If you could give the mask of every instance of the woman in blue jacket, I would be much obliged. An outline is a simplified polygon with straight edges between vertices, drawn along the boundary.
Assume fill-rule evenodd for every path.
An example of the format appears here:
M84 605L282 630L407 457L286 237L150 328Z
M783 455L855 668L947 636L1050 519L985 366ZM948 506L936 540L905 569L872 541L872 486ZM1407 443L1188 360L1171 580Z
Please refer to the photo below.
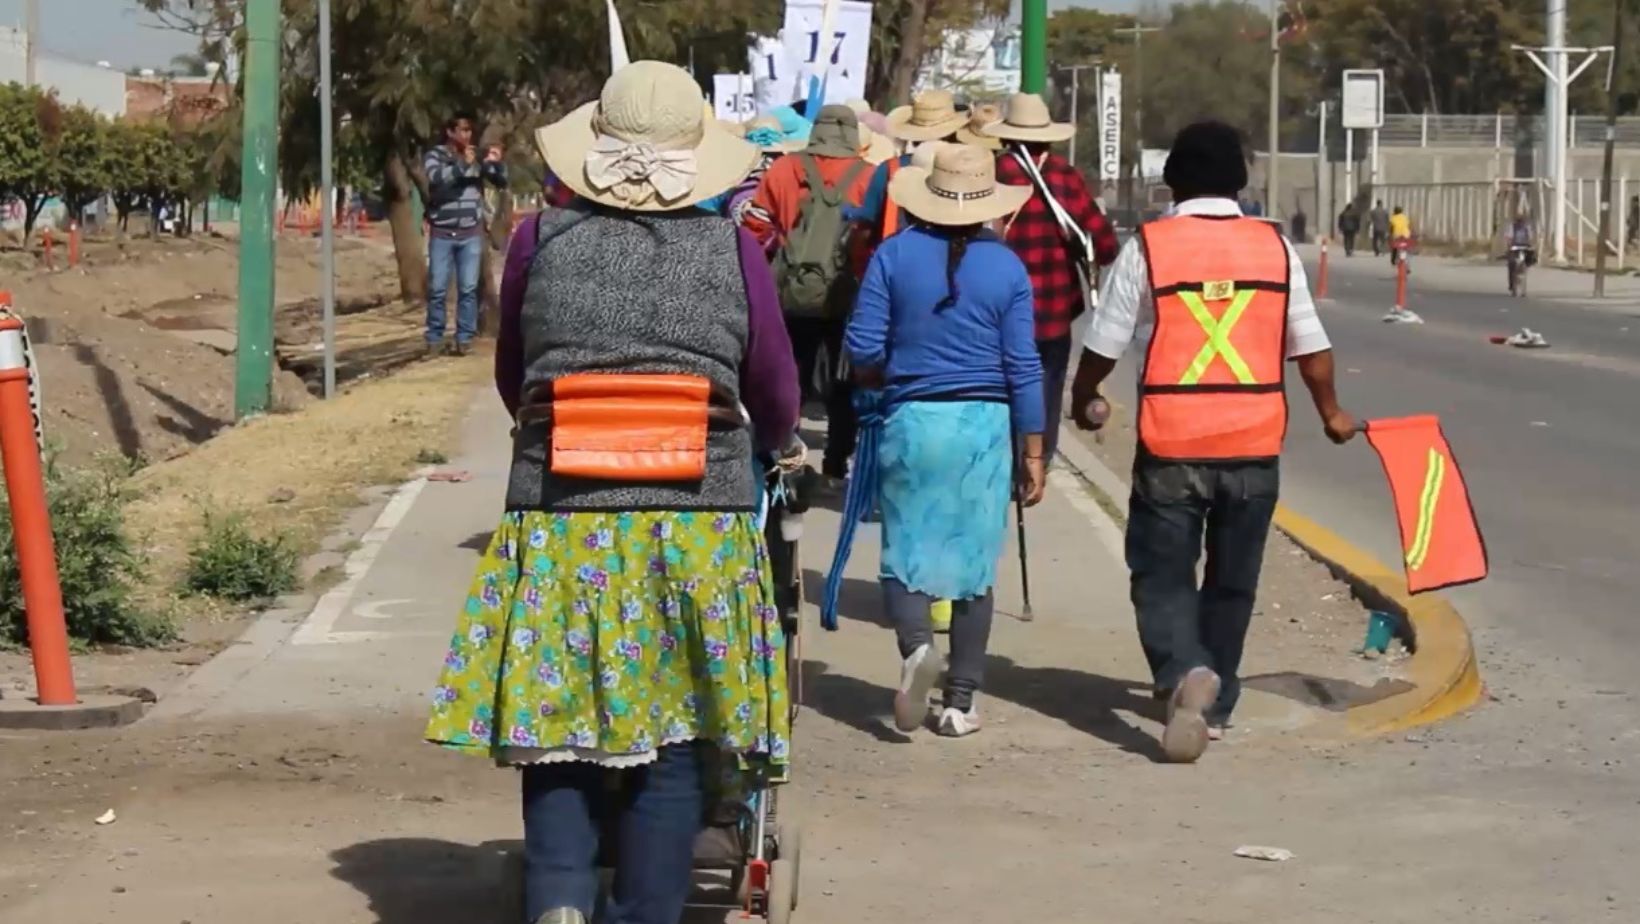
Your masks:
M883 517L881 575L886 611L894 625L903 665L894 711L898 728L914 731L928 719L928 695L941 670L931 628L930 605L937 600L953 601L949 669L937 729L945 736L964 736L980 728L974 695L980 685L994 607L992 589L1005 538L1007 510L1021 463L1026 504L1037 504L1044 490L1042 373L1034 339L1033 291L1024 264L986 226L1022 207L1031 189L996 184L993 158L976 147L944 144L934 155L932 168L907 167L896 174L890 194L916 221L912 228L884 242L870 262L846 336L846 347L861 385L882 390L875 472ZM851 485L851 494L869 490L868 484Z

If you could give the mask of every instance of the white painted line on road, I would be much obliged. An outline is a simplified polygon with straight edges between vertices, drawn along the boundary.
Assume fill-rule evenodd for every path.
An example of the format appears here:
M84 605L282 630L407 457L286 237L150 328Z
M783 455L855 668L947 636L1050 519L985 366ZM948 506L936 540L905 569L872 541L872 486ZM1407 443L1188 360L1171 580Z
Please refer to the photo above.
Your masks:
M290 645L317 645L369 640L388 633L366 632L335 632L334 627L346 610L354 594L379 555L382 548L405 517L428 482L427 477L432 469L423 469L413 478L398 488L385 506L372 526L360 540L359 546L348 558L344 565L344 580L321 597L312 611L290 638Z
M1050 470L1048 479L1049 485L1066 498L1072 507L1087 519L1105 548L1119 564L1125 560L1124 535L1103 509L1088 494L1086 484L1075 475L1062 469Z

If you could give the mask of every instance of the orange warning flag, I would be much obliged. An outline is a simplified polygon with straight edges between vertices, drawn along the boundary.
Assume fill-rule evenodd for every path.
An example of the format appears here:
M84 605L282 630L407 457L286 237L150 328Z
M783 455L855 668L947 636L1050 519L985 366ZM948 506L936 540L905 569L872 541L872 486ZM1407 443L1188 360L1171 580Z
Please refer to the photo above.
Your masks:
M1463 477L1435 415L1368 421L1365 435L1379 456L1390 484L1398 519L1409 591L1414 594L1478 581L1487 576L1489 560Z

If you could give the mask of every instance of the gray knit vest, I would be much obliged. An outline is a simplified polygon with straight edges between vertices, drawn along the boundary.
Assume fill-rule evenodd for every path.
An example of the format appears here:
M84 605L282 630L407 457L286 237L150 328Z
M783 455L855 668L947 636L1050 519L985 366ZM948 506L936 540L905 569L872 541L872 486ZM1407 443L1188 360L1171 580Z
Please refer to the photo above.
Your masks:
M685 374L702 376L739 402L739 370L748 340L749 309L735 228L727 219L692 210L674 213L615 213L584 207L542 212L522 310L526 398L536 386L576 373ZM548 469L550 426L521 427L515 435L507 501L508 510L593 511L688 510L752 510L756 488L750 434L746 428L709 432L705 477L699 482L668 484L585 480L555 476Z

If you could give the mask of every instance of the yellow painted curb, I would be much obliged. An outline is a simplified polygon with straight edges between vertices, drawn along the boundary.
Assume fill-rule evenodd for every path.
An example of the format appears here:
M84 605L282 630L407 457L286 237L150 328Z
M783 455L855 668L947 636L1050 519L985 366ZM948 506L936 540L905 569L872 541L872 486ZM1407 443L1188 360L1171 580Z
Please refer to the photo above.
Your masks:
M1411 689L1347 710L1346 721L1351 732L1365 735L1382 734L1435 722L1463 712L1478 703L1484 691L1469 630L1459 613L1444 597L1428 594L1413 596L1407 593L1404 576L1318 523L1286 507L1278 506L1274 524L1346 583L1367 606L1401 616L1411 622L1416 638L1416 653L1406 662Z

